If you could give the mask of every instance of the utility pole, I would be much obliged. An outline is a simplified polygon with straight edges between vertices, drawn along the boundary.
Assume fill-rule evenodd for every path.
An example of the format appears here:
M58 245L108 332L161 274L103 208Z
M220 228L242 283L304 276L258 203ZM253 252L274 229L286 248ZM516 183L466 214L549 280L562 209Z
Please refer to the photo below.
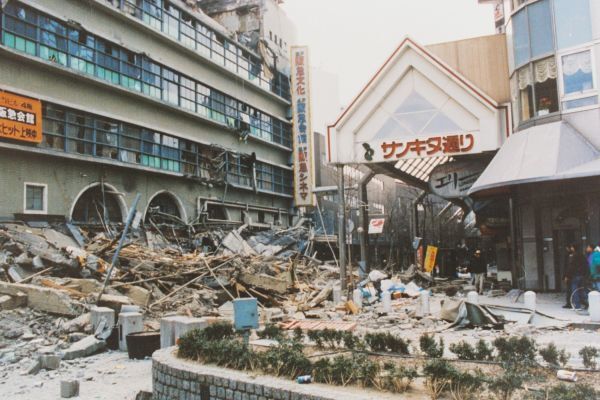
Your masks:
M347 290L346 251L346 247L345 242L346 238L345 197L344 177L343 170L344 166L341 163L338 167L338 192L339 196L338 213L338 244L339 256L340 276L343 293Z

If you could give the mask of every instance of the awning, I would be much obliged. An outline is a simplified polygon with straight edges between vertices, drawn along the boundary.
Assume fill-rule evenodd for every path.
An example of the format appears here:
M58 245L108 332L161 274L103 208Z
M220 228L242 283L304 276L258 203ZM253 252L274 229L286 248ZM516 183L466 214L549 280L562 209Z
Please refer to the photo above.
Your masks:
M600 175L600 152L580 133L569 124L563 121L536 126L512 135L503 145L486 169L469 191L469 195L480 194L485 191L502 189L521 184L562 180L567 179Z

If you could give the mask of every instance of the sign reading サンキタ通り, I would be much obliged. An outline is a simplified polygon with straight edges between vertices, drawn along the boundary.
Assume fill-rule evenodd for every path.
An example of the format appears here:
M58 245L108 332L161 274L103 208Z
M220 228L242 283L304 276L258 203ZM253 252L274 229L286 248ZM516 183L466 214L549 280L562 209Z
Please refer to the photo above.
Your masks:
M308 47L298 47L294 46L291 50L291 69L293 125L294 165L294 197L296 206L313 206L313 179L312 146L313 136L311 124L310 103L310 90L308 52Z
M38 143L42 142L42 110L41 101L1 91L0 92L0 137L23 141Z

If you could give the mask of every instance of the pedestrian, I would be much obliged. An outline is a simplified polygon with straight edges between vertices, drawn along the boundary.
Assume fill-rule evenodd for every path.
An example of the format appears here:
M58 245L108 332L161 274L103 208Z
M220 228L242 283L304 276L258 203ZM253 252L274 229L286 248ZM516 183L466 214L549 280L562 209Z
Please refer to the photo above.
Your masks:
M487 271L487 267L484 260L480 249L477 249L474 254L470 261L469 268L469 272L472 274L473 282L479 294L482 295L484 286L485 278Z
M588 263L590 271L590 283L593 290L600 291L600 244L594 248L590 244L587 248L591 250L588 256Z
M577 310L582 310L584 305L586 302L585 283L589 275L589 271L588 260L583 255L576 244L572 244L567 247L568 255L567 269L565 273L564 280L570 293L570 301L566 304L569 304Z

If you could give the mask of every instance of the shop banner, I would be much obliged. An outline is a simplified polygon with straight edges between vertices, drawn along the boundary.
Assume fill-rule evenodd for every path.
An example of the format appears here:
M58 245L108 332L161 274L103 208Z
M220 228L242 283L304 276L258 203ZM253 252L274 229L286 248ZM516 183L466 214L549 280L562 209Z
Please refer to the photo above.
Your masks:
M0 91L0 137L16 140L37 143L42 142L42 108L41 101L5 92Z
M384 226L385 220L384 218L374 218L370 220L368 231L368 234L379 234L383 233Z
M430 272L434 269L436 262L438 248L434 246L427 246L427 249L425 259L424 268L425 272Z
M294 193L295 205L298 207L314 205L313 187L314 183L313 152L313 135L311 123L311 111L309 70L308 47L303 47L292 46L291 51L291 69L293 128L294 184Z

